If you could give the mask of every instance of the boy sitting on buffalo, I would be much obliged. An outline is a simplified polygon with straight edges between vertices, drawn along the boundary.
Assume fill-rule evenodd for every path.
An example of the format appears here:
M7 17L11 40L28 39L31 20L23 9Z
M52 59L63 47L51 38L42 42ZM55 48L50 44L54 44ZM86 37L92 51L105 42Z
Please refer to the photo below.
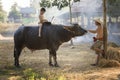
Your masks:
M37 36L41 37L41 33L42 25L44 22L49 22L45 19L44 18L44 14L46 11L46 9L45 8L41 8L40 11L39 20L38 25L39 23L39 35Z

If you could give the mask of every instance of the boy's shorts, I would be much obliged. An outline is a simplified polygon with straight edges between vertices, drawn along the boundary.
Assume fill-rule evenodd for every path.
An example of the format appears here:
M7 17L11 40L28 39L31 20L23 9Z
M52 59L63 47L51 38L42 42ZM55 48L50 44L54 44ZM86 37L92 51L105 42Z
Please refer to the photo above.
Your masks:
M103 49L103 41L97 40L99 41L94 42L94 43L91 47L92 51L93 50L96 48Z

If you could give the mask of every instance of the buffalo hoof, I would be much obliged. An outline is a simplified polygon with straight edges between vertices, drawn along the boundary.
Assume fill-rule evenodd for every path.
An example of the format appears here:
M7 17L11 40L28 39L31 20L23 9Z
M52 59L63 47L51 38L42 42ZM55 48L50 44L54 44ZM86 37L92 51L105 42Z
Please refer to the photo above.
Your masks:
M21 68L21 66L19 65L15 65L16 68Z
M17 68L23 68L20 66L14 66Z
M57 64L55 64L54 67L61 67Z
M49 66L53 67L54 65L50 63L49 62Z

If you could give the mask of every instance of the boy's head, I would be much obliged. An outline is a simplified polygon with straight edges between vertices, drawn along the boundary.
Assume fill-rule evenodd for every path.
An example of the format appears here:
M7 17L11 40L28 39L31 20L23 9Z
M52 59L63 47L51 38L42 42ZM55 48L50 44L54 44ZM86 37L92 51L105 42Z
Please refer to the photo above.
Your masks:
M41 8L40 10L40 14L44 14L46 11L46 9L45 8Z
M95 19L97 20L93 20L95 21L95 25L100 26L102 25L102 21L101 23L100 19Z

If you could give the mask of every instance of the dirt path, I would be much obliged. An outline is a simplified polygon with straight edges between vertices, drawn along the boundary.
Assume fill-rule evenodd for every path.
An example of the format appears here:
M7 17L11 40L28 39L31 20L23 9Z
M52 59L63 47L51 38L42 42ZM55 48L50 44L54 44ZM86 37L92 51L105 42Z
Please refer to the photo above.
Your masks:
M13 40L13 37L5 37L0 34L0 40Z
M60 66L59 68L55 68L49 67L48 62L48 50L39 50L32 53L27 49L25 48L22 52L21 56L20 57L20 63L21 65L24 69L31 68L38 72L46 72L48 71L54 73L64 73L65 76L68 77L68 80L118 80L118 79L120 72L120 68L109 68L103 69L96 67L91 66L90 64L94 63L95 61L96 56L93 51L92 51L89 49L90 45L90 43L84 43L76 46L72 48L67 44L65 42L65 44L61 46L57 52L58 58L58 62ZM7 80L5 77L9 77L8 78L12 75L19 75L19 73L20 71L17 72L16 69L13 69L13 42L9 42L0 41L0 70L1 68L0 75L0 79ZM21 73L20 75L22 75Z

